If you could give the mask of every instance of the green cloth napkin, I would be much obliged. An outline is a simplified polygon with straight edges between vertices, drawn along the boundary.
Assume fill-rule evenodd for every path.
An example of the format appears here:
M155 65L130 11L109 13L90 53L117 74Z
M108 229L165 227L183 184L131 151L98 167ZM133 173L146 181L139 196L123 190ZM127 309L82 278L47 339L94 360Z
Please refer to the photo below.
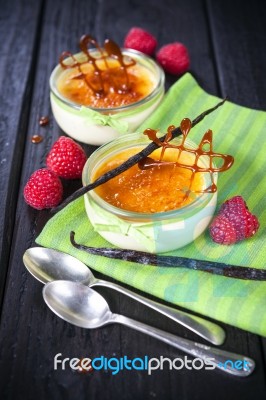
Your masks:
M63 251L75 256L95 270L164 300L243 329L266 336L266 282L246 281L208 274L204 272L190 271L183 268L162 268L109 259L104 257L91 255L73 248L69 240L70 230L76 231L76 242L95 247L112 247L94 231L87 218L82 197L55 215L46 225L36 241L40 245ZM206 130L210 128L214 133L214 147L217 151L230 154L235 157L235 164L229 171L220 174L218 185L218 204L235 195L243 195L251 211L257 215L261 226L259 232L252 238L231 246L222 246L212 242L207 231L192 243L183 248L167 254L258 268L265 268L266 250L265 242L266 226L266 113L246 108L227 102L223 106L208 116L190 132L191 139L198 143ZM191 75L187 73L169 90L164 100L155 112L138 130L143 132L144 128L160 128L163 133L170 124L179 125L184 116L192 119L208 108L215 105L220 99L204 92Z

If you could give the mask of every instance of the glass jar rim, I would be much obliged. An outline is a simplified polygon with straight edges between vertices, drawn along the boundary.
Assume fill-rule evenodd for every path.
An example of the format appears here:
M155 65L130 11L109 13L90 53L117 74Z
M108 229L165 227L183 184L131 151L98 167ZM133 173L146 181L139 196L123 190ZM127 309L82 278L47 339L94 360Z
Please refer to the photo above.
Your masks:
M137 59L137 61L147 62L155 69L155 73L158 77L158 81L155 86L151 93L150 93L139 101L122 106L118 107L102 108L97 108L84 105L76 103L63 96L58 90L56 86L56 82L58 77L64 70L59 63L58 65L54 68L50 76L50 89L54 96L68 106L78 110L83 107L96 111L103 113L109 113L129 110L138 106L144 104L155 97L159 93L161 88L164 87L165 75L163 69L150 57L136 50L122 48L122 53L127 56ZM81 57L84 53L80 52L73 55L76 57ZM98 53L98 49L90 49L90 52L94 53ZM71 56L64 61L70 60Z
M200 211L204 206L208 204L215 193L204 192L200 194L189 204L177 209L166 211L151 213L136 212L116 207L102 199L94 190L93 190L85 194L85 196L90 196L99 206L117 216L123 218L140 222L150 220L156 221L172 219L173 217L178 218L187 214L195 214L197 210ZM117 152L125 150L127 148L136 147L140 147L150 142L147 137L140 133L131 134L131 133L101 146L96 150L92 154L85 163L82 174L82 179L83 187L91 183L89 179L92 173L94 167L97 167L96 162L103 151L108 153L107 157L102 157L99 161L103 161L107 158L109 158ZM122 147L113 153L109 152L114 146L125 143L126 147ZM195 147L195 143L189 139L186 139L186 143ZM213 175L216 184L219 175L216 171ZM143 142L138 144L134 142L134 139L143 139ZM175 141L181 138L179 137L172 140Z

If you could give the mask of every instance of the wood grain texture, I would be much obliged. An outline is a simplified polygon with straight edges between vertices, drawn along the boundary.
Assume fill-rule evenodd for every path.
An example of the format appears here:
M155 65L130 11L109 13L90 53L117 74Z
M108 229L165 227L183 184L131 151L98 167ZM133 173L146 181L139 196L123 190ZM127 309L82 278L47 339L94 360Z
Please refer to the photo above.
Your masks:
M205 89L214 94L223 94L230 88L233 99L241 101L244 92L250 106L259 107L266 99L253 80L247 81L237 73L239 61L236 56L230 58L230 70L225 62L228 56L228 37L232 41L230 51L238 54L238 44L241 39L249 50L253 43L240 27L244 24L245 29L251 29L249 23L245 25L249 14L247 7L243 6L244 15L239 23L239 8L233 7L228 0L215 3L189 0L142 1L136 0L121 2L117 0L79 1L71 0L62 2L58 0L46 0L39 20L40 3L27 2L32 9L32 21L23 19L21 11L29 10L22 0L12 6L12 15L6 12L6 24L1 33L7 32L8 21L24 21L18 28L32 58L28 60L27 68L21 70L21 82L17 84L17 108L22 109L26 83L29 76L30 65L34 65L35 74L30 75L32 88L26 102L30 107L30 113L25 114L24 135L20 136L19 114L12 114L13 126L12 130L13 150L21 149L22 170L16 173L16 188L20 181L14 228L10 225L11 252L6 254L9 265L0 334L0 391L2 399L102 399L179 399L183 400L210 399L240 399L249 400L256 392L256 400L265 399L264 366L260 337L224 325L228 336L223 348L251 356L257 361L257 368L254 374L247 379L241 380L218 372L194 371L170 371L166 368L149 376L143 371L122 371L116 375L103 371L90 374L82 374L66 370L53 371L53 358L59 352L65 357L121 357L126 354L130 358L146 356L153 357L184 357L181 352L135 331L116 325L89 331L77 328L64 322L52 314L44 304L41 294L42 285L34 280L26 271L22 263L22 256L25 250L34 244L34 239L50 216L48 211L38 212L31 209L24 203L22 196L23 187L33 171L45 165L45 158L52 144L61 133L52 117L49 102L49 76L62 50L77 51L78 38L84 33L90 33L102 42L107 37L113 38L122 46L124 34L134 25L141 26L149 30L158 37L159 45L175 41L182 41L188 46L191 57L191 71ZM139 304L106 288L98 288L110 304L112 311L123 314L187 338L199 340L196 336L172 322ZM38 120L41 115L49 115L51 119L49 126L39 129ZM29 139L35 132L44 135L44 142L34 146ZM70 182L65 185L65 195L74 190L81 182ZM11 172L7 168L4 181L6 189L10 187ZM257 77L263 79L263 68L257 71ZM168 88L175 78L168 76L167 83ZM230 5L230 28L226 16ZM89 146L85 146L88 155L94 149ZM247 58L245 66L255 61ZM7 62L8 56L3 54L3 63ZM8 197L14 212L16 206ZM259 41L257 49L261 50L263 44ZM41 30L37 29L38 21L41 21ZM266 64L263 55L259 62ZM261 19L254 10L254 18ZM38 44L34 53L34 39ZM244 85L243 94L238 88ZM266 33L261 27L260 35ZM10 93L7 101L12 102ZM14 198L16 204L17 196L16 192Z
M210 21L210 31L213 43L214 52L218 70L219 82L222 92L223 97L228 96L230 100L244 106L265 110L266 108L266 81L263 76L263 70L266 64L266 54L265 50L266 36L265 24L266 18L266 10L265 3L259 0L249 1L236 0L233 2L228 0L224 1L215 1L207 0L207 8Z
M210 22L210 30L215 58L217 65L220 86L222 96L228 96L230 100L245 106L262 110L266 110L266 82L264 78L264 72L266 64L266 54L265 50L266 36L265 22L266 20L266 8L264 3L258 0L252 2L236 0L232 9L232 2L228 0L214 2L207 0L207 12ZM266 365L266 339L261 337L261 348L264 355L264 369Z
M25 145L29 111L30 107L32 86L32 75L35 69L36 54L38 37L38 27L42 2L33 0L16 2L12 0L8 2L2 1L0 7L0 35L1 39L0 54L0 102L1 106L0 117L0 202L1 206L0 221L0 257L1 261L0 278L0 306L1 306L11 244L18 192L23 154L23 150Z

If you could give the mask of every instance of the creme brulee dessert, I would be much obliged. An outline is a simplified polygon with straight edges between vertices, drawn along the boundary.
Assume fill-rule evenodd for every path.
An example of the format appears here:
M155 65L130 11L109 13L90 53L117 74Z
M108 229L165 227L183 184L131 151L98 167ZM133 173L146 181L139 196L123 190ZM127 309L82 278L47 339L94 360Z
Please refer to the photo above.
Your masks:
M120 174L85 194L84 198L86 213L95 231L110 243L121 248L157 253L170 251L182 247L196 239L207 227L214 213L217 200L217 191L211 192L217 181L217 172L205 173L209 168L209 157L201 155L196 161L198 146L186 138L185 143L185 150L179 155L178 148L165 148L162 160L162 148L155 150L144 163L136 164ZM102 146L93 153L87 161L84 167L82 177L83 185L86 186L105 173L117 167L144 148L150 143L149 138L142 134L129 134ZM171 144L183 147L183 137L172 139ZM152 131L148 131L149 137L153 136Z
M182 168L175 164L177 157L177 151L174 149L167 149L163 159L164 162L173 162L169 164L163 163L153 168L146 169L142 169L135 165L109 181L97 187L95 191L103 200L118 208L139 213L158 213L178 209L187 205L195 199L197 193L202 193L206 185L203 173L196 173L192 181L192 172L188 169ZM93 177L93 181L105 173L117 167L129 158L141 150L141 148L135 148L130 150L125 150L105 161L95 173ZM182 153L179 159L180 163L192 165L194 161L194 156L188 153ZM162 150L158 149L152 153L151 157L158 161Z
M50 95L52 110L57 123L65 133L77 140L89 144L98 145L103 144L116 138L122 134L133 132L158 106L164 95L164 72L156 62L144 54L134 50L126 49L121 49L112 41L107 39L101 48L95 40L86 34L80 40L80 48L81 52L74 55L67 51L62 53L57 66L52 73L50 79Z
M58 80L57 84L58 90L64 97L77 104L92 107L97 109L106 108L112 108L124 106L140 101L152 92L156 85L155 77L151 75L148 69L144 66L137 64L133 65L127 69L127 77L119 64L116 60L109 59L107 60L99 60L97 64L102 73L102 86L103 94L99 95L96 90L100 87L98 75L97 77L92 65L88 63L82 65L82 73L85 75L84 79L80 79L81 74L78 68L68 69L63 72ZM90 83L91 87L88 86L86 82ZM127 78L128 84L125 88Z

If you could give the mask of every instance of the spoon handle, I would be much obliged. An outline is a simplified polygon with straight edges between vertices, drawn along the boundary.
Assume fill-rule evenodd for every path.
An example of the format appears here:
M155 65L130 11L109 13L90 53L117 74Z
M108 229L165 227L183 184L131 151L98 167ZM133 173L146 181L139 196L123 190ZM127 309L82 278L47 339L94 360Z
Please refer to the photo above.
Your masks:
M206 369L215 369L207 366L212 366L232 375L243 377L249 376L253 371L255 367L255 362L251 358L219 349L211 347L179 337L156 328L150 326L143 323L118 314L112 314L111 322L119 323L151 336L163 342L173 346L191 355L195 358L201 358L205 363ZM195 368L197 369L198 364Z
M124 294L133 299L147 306L171 319L187 328L203 338L208 341L216 345L220 345L224 342L225 338L225 333L223 329L216 324L199 317L190 314L164 305L144 297L125 288L114 283L102 280L96 280L89 286L103 286L108 287L114 289L119 292Z

